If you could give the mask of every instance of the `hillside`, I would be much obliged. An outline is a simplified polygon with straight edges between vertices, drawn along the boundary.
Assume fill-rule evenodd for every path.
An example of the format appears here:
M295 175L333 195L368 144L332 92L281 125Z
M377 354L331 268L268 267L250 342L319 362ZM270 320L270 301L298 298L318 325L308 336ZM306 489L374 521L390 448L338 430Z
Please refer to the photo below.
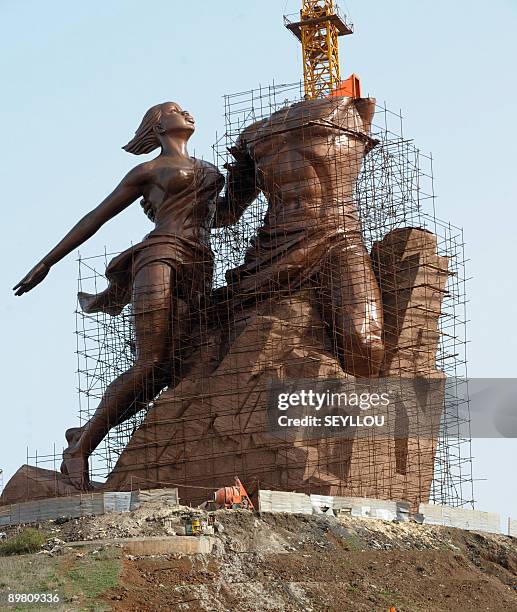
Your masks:
M249 513L244 511L219 511L215 513L216 529L211 553L192 555L180 554L137 556L128 554L120 543L109 542L114 538L172 537L183 532L184 518L192 514L192 509L147 503L132 513L45 523L37 527L49 538L48 550L39 554L0 558L0 591L5 594L9 590L31 592L58 591L63 602L51 610L105 610L141 612L159 610L220 611L248 610L327 611L385 611L392 607L401 612L487 610L494 611L517 610L517 540L504 536L483 534L423 525L341 517ZM43 609L35 606L15 609ZM11 527L10 538L17 529Z

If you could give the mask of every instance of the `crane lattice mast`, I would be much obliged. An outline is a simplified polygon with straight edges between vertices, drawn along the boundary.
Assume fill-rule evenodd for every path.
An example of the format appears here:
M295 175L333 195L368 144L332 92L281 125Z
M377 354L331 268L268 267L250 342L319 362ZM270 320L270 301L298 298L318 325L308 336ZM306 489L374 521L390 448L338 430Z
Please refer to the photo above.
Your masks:
M303 58L305 95L308 100L327 96L336 91L341 84L338 40L338 36L349 35L353 33L353 26L340 16L333 0L303 0L299 21L294 21L289 17L284 17L285 26L302 42Z

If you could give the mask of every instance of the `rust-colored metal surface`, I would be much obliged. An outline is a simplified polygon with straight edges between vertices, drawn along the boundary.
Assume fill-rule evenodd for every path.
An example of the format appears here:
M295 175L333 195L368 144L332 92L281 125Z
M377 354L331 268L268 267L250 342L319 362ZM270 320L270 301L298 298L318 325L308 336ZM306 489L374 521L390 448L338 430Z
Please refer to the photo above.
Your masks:
M244 265L227 273L228 285L238 301L255 301L274 294L291 294L302 287L317 286L319 303L343 369L354 376L374 376L378 374L383 355L382 324L383 318L379 287L363 239L353 192L364 156L376 144L369 136L376 100L336 97L302 102L274 114L270 118L250 126L242 134L233 153L237 161L229 169L227 195L218 203L217 224L235 223L260 190L268 200L268 209L264 221L246 254Z
M94 415L83 427L69 429L66 434L68 446L64 453L62 470L72 484L83 490L89 489L88 458L110 430L134 414L142 402L148 402L181 372L181 367L174 362L181 361L182 351L189 338L189 312L192 306L199 308L211 286L212 256L209 244L211 220L214 213L215 199L224 184L224 178L214 165L189 157L186 144L196 128L194 119L176 103L171 102L153 106L145 115L134 137L123 149L137 155L160 149L159 156L134 168L102 203L78 223L14 288L17 296L26 293L43 281L52 266L81 245L105 223L140 198L144 198L144 209L155 223L155 229L139 244L127 250L112 261L105 272L110 284L105 291L97 295L79 294L79 301L86 312L105 311L115 316L131 301L134 317L136 359L133 366L113 381L107 389Z
M95 414L81 427L68 430L61 477L55 479L55 495L90 488L88 457L110 430L142 410L147 411L101 488L111 490L180 486L183 501L199 502L238 473L245 486L334 494L406 499L414 505L430 499L443 395L439 389L426 405L413 405L420 428L416 437L346 439L339 437L285 439L270 435L266 411L270 381L372 379L377 377L443 379L437 364L439 325L450 263L440 255L436 237L422 228L393 226L367 247L357 205L357 181L367 155L377 149L370 133L376 104L373 99L334 96L292 104L242 128L232 147L225 192L221 195L224 179L215 166L189 158L185 147L194 127L191 118L173 103L152 107L126 149L139 155L161 146L160 156L134 169L99 207L89 215L15 288L20 295L41 282L49 268L89 237L106 220L138 198L157 227L141 243L116 257L107 267L108 288L99 294L81 293L79 299L84 312L117 316L130 303L135 339L134 366L107 386ZM228 267L225 286L212 286L213 258L209 240L210 230L231 232L240 245L239 224L259 197L266 207L239 264ZM3 500L48 495L52 485L24 487L19 474L5 489Z
M194 355L195 364L180 385L165 392L156 402L120 457L107 482L107 487L116 490L155 486L159 483L174 483L181 486L187 500L201 502L204 492L189 488L194 483L199 486L224 486L233 473L239 473L246 487L258 481L261 487L323 494L365 496L408 500L415 505L429 498L443 396L439 393L430 399L430 405L413 409L412 416L419 421L419 437L392 439L374 434L355 440L341 438L283 440L269 434L266 410L270 380L353 380L353 376L344 372L334 352L332 340L321 314L317 290L309 288L239 307L238 314L214 325ZM380 282L386 287L383 297L387 313L386 327L390 330L388 349L382 368L384 376L410 378L416 372L427 378L443 377L436 367L436 337L426 331L436 329L440 315L442 290L447 277L447 260L436 257L436 241L433 235L421 230L407 229L391 233L374 247L375 269ZM225 301L219 304L219 311L225 311L233 305ZM401 287L389 284L395 274ZM400 309L392 309L394 300L400 300Z

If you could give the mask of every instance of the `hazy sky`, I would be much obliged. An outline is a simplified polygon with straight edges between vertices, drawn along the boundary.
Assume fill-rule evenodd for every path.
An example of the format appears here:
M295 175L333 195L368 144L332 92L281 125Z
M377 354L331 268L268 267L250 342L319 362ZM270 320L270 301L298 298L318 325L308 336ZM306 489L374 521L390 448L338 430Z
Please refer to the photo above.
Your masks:
M16 299L9 290L77 221L99 202L137 161L120 148L132 135L147 107L166 100L176 100L196 116L197 126L190 152L211 159L211 145L224 126L222 95L276 82L294 82L302 76L298 42L283 27L282 14L298 11L300 0L241 0L182 2L175 0L110 0L83 2L56 0L0 0L0 100L3 148L0 177L3 188L4 226L1 256L2 419L0 429L0 466L8 477L25 461L26 447L44 453L62 445L64 428L76 424L78 408L75 347L76 257L72 255L58 265L35 291ZM469 375L477 377L515 377L517 298L514 264L516 215L515 126L511 123L517 91L515 75L517 16L516 0L469 1L347 0L357 33L341 41L343 74L359 73L364 90L405 115L405 135L434 155L438 216L465 229L469 281ZM517 441L474 440L477 507L517 517L517 491L512 465L517 453ZM81 251L85 255L122 250L145 235L149 227L137 204L102 229Z

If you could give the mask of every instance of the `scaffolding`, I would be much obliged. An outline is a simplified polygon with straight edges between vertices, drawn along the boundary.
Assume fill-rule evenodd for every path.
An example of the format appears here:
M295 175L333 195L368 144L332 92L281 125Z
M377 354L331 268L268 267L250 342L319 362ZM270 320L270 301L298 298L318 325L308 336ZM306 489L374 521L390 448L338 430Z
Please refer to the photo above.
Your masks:
M462 230L440 220L436 215L432 157L424 154L404 135L401 115L388 110L385 105L376 104L371 137L377 141L363 161L354 192L364 244L368 252L373 252L388 234L407 228L426 230L435 237L437 261L446 262L446 286L439 296L441 305L437 314L438 334L435 345L431 342L419 351L429 353L421 357L458 386L466 385L466 316L464 240ZM377 497L390 496L391 479L403 477L407 493L417 499L424 480L429 483L429 490L421 495L423 500L453 506L469 506L473 504L472 464L469 438L465 434L468 423L468 393L456 390L445 397L443 407L445 414L439 430L423 422L416 438L405 445L417 463L411 478L401 469L398 460L388 469L382 467L384 448L372 439L359 443L356 460L361 468L351 475L347 488L332 490L375 498L376 489L370 485L375 471L375 483L380 483L377 472L384 469ZM131 306L126 306L120 315L86 314L78 309L76 322L80 409L79 414L81 425L91 417L108 384L133 363L135 350ZM219 168L231 166L244 129L304 99L305 91L302 83L264 87L241 93L225 96L225 130L214 146L214 161ZM213 284L214 294L220 295L228 288L228 272L242 265L271 205L263 190L258 193L236 223L212 231L211 246L215 257ZM133 416L113 429L92 456L91 477L102 480L111 473L135 432L146 430L145 420L149 409L161 401L159 396L150 403L144 401ZM79 291L97 291L105 282L103 272L111 256L105 253L100 257L79 258ZM208 396L205 379L195 400L207 406L207 418L211 416L213 397ZM199 325L197 341L204 347L214 343L208 324ZM153 440L141 437L135 444L151 456L158 442L157 433ZM406 372L399 353L396 374L402 379L416 373L410 367ZM259 480L272 488L280 488L271 474L263 470ZM230 306L223 299L216 308L219 321L237 316L234 311L221 316L221 310ZM157 486L164 480L158 467L146 482ZM170 426L184 427L189 417L170 417ZM229 388L224 391L229 406L240 390ZM175 401L172 389L163 388L163 401ZM244 440L245 431L236 429L228 434ZM433 274L437 265L430 263L426 273ZM292 287L291 295L303 293L303 289ZM406 347L404 354L415 353L414 347ZM249 475L257 477L258 472L250 467ZM240 453L249 453L242 441ZM425 452L420 449L430 440L431 444ZM234 333L228 329L223 343ZM434 330L424 330L424 335L434 335ZM256 176L263 189L264 177ZM200 360L210 348L203 348ZM368 489L361 480L371 482Z
M134 334L131 307L127 305L118 316L113 317L105 313L86 314L80 309L76 310L76 345L79 405L79 423L82 427L91 417L110 383L118 376L130 368L134 361ZM147 409L146 404L137 414L112 430L91 458L91 475L93 479L104 480L115 464L119 456L129 441L132 434L141 423ZM109 253L105 251L104 255L78 259L78 293L88 291L96 294L105 282L104 272L109 262L118 253Z

